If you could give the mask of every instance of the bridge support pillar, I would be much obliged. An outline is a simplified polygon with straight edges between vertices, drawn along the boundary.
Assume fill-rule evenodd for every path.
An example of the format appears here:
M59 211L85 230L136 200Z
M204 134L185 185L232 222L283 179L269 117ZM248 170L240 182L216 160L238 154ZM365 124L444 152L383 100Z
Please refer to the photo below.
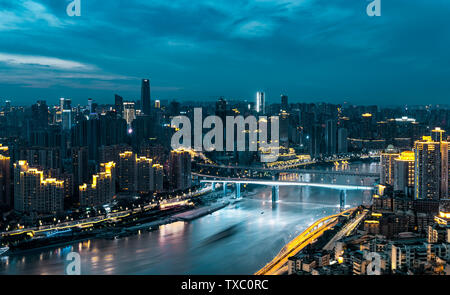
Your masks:
M278 202L279 198L279 186L277 185L273 186L272 187L272 203L274 203Z
M225 198L227 194L227 182L224 182L223 185L223 194Z
M212 186L212 190L214 193L215 189L216 183L214 182L211 183Z
M241 183L236 183L236 187L235 194L236 199L239 199L241 196Z
M345 210L347 195L347 190L342 190L340 194L340 210L341 212Z

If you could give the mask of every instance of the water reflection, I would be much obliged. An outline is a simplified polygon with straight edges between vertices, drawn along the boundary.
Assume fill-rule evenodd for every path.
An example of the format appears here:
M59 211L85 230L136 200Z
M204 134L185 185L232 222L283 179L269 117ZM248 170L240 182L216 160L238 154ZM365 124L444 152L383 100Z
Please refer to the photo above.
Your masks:
M18 256L2 257L0 261L0 274L64 274L66 264L65 257L71 250L81 253L81 274L252 274L268 262L290 240L319 218L339 211L339 191L327 189L304 187L280 187L280 200L272 207L271 188L265 187L249 186L250 192L242 201L189 223L179 222L161 226L157 230L149 232L143 231L139 234L115 240L89 240L58 248L40 250ZM370 192L348 191L347 204L354 206L370 203ZM324 176L322 181L327 182L335 181L359 184L362 180L358 177ZM352 164L350 169L374 172L378 172L378 166L373 164ZM312 175L304 175L302 181L316 181Z

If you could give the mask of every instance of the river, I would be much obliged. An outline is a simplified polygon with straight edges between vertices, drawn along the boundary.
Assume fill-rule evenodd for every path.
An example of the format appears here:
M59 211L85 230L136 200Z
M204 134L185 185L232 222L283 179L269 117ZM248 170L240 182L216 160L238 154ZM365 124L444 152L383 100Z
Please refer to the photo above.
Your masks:
M66 257L69 252L79 252L81 260L81 275L98 274L121 274L126 275L159 274L253 274L274 257L286 243L300 233L316 220L339 211L339 191L330 189L298 187L280 187L280 201L276 204L272 204L270 187L249 187L250 193L245 194L241 201L211 214L189 222L178 222L161 226L156 230L149 232L144 231L139 234L115 240L94 239L76 243L62 247L37 250L20 255L5 256L0 258L0 274L64 274L67 264ZM370 192L348 191L347 204L353 207L362 204L369 204L371 197ZM371 172L377 172L379 168L375 163L355 163L350 165L349 169ZM337 183L348 183L361 184L359 177L349 177L337 176ZM332 178L326 177L322 179L310 179L316 181L330 182Z

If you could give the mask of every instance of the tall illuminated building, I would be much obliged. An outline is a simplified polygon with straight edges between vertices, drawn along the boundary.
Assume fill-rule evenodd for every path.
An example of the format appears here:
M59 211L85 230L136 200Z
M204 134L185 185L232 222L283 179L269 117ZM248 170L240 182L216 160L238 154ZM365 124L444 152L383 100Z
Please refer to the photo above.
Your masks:
M396 149L391 145L389 145L386 150L382 153L381 152L380 160L380 164L381 168L380 173L380 183L383 185L390 184L388 185L393 185L394 183L394 160L400 156L400 155Z
M108 203L112 201L115 195L115 176L114 178L115 162L110 162L108 163L102 163L100 166L101 171L99 173L92 175L92 182L89 184L84 184L79 186L79 199L81 207L90 207L97 206Z
M144 157L140 157L136 159L136 163L137 191L141 193L148 193L153 190L151 186L151 179L153 175L153 163L152 159Z
M413 151L405 151L400 154L400 156L394 159L394 191L404 191L408 196L412 192L414 188L415 174L415 155Z
M64 208L64 197L65 193L64 188L64 181L51 178L44 178L44 172L34 168L30 168L26 161L20 161L14 164L14 209L20 213L33 214L53 214L62 213Z
M256 104L255 109L256 107L256 112L259 114L265 114L265 93L263 92L257 92L256 97Z
M9 151L8 147L0 145L0 206L5 206L9 208L12 204L11 203L11 190L10 169L10 162Z
M171 185L172 190L183 190L187 189L191 187L191 157L189 151L179 150L172 150L169 156L169 181Z
M118 115L121 117L123 116L123 98L120 96L116 94L115 95L115 109Z
M449 143L442 138L442 132L439 128L432 131L432 136L424 136L423 139L415 142L415 199L422 199L435 200L446 199L448 196L449 166L448 152L449 154Z
M131 126L132 122L135 120L136 116L135 103L133 102L124 102L123 105L123 117L126 121L128 126Z
M150 87L150 82L148 79L144 79L142 80L141 93L141 106L142 110L145 115L150 115L151 113L151 106Z
M126 151L126 152L119 154L118 172L117 173L119 185L120 189L124 191L131 192L136 192L136 173L137 175L136 166L136 155L130 151Z
M71 101L72 100L68 99L61 98L62 108L62 126L63 130L70 130L72 126L72 114Z

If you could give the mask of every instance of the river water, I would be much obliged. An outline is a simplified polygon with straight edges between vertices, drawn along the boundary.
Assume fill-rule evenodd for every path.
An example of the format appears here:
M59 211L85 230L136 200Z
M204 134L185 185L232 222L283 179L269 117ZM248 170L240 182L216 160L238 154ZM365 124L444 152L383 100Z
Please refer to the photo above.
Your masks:
M115 240L95 239L75 243L68 246L38 250L21 255L14 255L0 258L0 274L64 274L68 263L66 259L68 252L79 252L81 260L81 274L118 274L129 275L152 274L252 274L261 268L277 254L283 246L319 218L339 212L339 191L330 189L298 187L280 187L280 200L276 205L271 202L271 189L267 187L251 187L248 194L244 194L243 200L213 213L190 222L178 222L161 226L157 230L146 232ZM370 192L356 191L348 191L347 204L353 207L362 204L369 204L371 197ZM328 177L310 179L314 181L361 184L360 177ZM349 169L370 172L377 172L379 168L375 163L356 163L350 165ZM307 175L304 180L310 180ZM369 185L367 179L365 185Z

